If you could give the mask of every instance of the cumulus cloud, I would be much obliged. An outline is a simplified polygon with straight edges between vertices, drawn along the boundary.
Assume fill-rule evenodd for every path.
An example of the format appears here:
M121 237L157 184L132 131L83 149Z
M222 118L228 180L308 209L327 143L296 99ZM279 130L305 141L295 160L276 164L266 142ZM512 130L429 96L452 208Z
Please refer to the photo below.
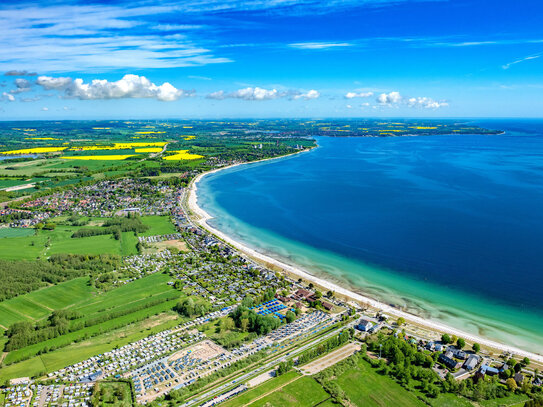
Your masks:
M437 101L431 98L427 97L413 97L405 98L398 92L391 92L389 93L382 93L377 97L377 101L379 105L386 106L396 106L403 105L409 107L415 108L436 109L443 107L447 107L449 103L442 101Z
M402 97L399 92L393 91L394 92L380 94L377 98L377 102L380 104L385 105L396 104L401 102L402 101Z
M306 99L304 100L316 99L320 97L320 92L319 92L316 90L312 89L304 93L304 92L299 93L292 96L292 99L296 100L299 99Z
M416 97L418 98L413 97L408 99L407 104L410 107L416 107L430 109L437 109L441 107L447 107L449 103L436 101L431 98L425 97Z
M25 70L20 71L16 70L12 70L5 72L4 76L35 76L38 74L35 72L29 72Z
M15 89L9 92L14 94L19 93L30 91L32 83L29 81L25 79L21 78L16 78L15 83L16 89Z
M72 79L68 77L56 77L58 78L47 76L38 76L36 83L41 86L46 90L53 90L64 89L72 83Z
M2 99L5 100L12 102L15 101L15 97L11 94L6 92L3 92L2 95Z
M364 98L373 96L374 93L372 92L348 92L343 96L347 99L360 98Z
M236 98L246 100L268 100L275 99L281 96L277 89L266 89L258 87L247 87L230 93L226 93L222 90L214 92L206 96L210 99L222 100L226 98Z
M47 111L50 109L47 107L42 107L41 110L43 111Z
M297 90L279 91L276 89L268 89L257 87L249 87L241 89L227 93L225 91L221 90L211 93L206 96L209 99L222 100L228 98L235 98L250 101L256 101L271 100L281 98L288 98L292 100L304 99L305 100L315 99L320 97L320 93L316 90L312 89L306 92L304 92Z
M191 96L193 92L175 88L174 86L167 82L159 86L154 84L145 77L131 74L127 74L121 79L117 81L112 81L95 79L88 83L84 83L83 79L59 78L40 76L36 83L48 90L55 89L60 90L64 90L66 97L84 100L112 99L131 98L152 98L161 101L174 101L186 96Z

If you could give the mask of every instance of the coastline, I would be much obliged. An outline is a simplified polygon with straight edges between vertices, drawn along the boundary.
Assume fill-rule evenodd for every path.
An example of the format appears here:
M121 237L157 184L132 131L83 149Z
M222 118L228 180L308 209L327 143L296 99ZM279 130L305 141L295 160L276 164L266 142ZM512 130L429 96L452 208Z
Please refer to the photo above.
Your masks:
M543 356L532 352L469 333L437 321L432 321L394 307L366 296L362 293L351 290L320 277L315 276L300 268L285 263L270 256L260 253L244 244L235 240L225 233L211 226L207 221L214 218L197 204L198 197L197 193L198 189L197 184L204 176L223 170L247 164L253 164L271 160L276 160L293 156L297 154L314 150L310 149L284 156L269 158L263 160L245 163L239 163L216 169L200 174L192 180L188 188L187 207L193 213L188 213L190 220L252 259L258 262L278 268L282 272L293 275L315 284L327 290L331 290L355 302L365 304L396 317L402 317L409 322L440 333L446 333L464 338L469 342L476 342L483 346L503 352L509 352L543 363Z

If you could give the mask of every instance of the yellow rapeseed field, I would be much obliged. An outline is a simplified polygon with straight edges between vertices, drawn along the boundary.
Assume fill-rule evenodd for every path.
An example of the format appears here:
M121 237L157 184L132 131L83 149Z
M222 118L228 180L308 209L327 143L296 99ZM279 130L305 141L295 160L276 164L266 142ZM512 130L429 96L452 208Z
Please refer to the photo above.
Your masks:
M161 134L166 132L164 131L137 131L139 132L135 132L135 134Z
M123 150L130 149L138 147L162 147L168 143L165 142L131 142L127 143L116 143L112 146L102 146L98 145L94 146L88 146L74 147L70 149L73 151L83 151L106 150Z
M184 140L192 140L196 138L196 136L191 136L193 135L185 137L184 136Z
M65 156L61 158L65 159L84 160L102 160L106 161L115 160L123 160L136 155L95 155L93 156Z
M137 148L136 147L135 152L140 153L154 153L161 152L162 150L162 148L156 147L153 147L149 148Z
M176 153L176 154L169 156L163 157L164 160L192 160L197 159L205 157L204 156L196 154L192 154L188 153L188 150L179 150L177 151L169 151Z
M36 148L31 148L15 150L0 152L0 154L33 154L46 153L62 151L66 149L68 147L34 147Z

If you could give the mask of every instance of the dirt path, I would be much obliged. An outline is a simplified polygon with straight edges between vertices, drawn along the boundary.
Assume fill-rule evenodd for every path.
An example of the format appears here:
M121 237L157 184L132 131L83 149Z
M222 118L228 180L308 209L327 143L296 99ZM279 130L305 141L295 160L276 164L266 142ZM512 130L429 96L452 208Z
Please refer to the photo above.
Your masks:
M349 343L344 346L316 360L311 362L304 366L299 369L305 375L312 375L317 373L329 367L350 356L360 349L360 344L356 343Z

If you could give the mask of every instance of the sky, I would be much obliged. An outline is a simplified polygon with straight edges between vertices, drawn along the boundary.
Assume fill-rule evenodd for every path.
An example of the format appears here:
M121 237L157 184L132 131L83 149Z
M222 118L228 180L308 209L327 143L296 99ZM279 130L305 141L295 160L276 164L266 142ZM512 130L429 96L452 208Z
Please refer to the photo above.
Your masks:
M104 1L51 1L0 3L0 120L37 119L82 119L241 118L418 117L543 117L543 2L536 0L509 1L501 0L265 0Z

